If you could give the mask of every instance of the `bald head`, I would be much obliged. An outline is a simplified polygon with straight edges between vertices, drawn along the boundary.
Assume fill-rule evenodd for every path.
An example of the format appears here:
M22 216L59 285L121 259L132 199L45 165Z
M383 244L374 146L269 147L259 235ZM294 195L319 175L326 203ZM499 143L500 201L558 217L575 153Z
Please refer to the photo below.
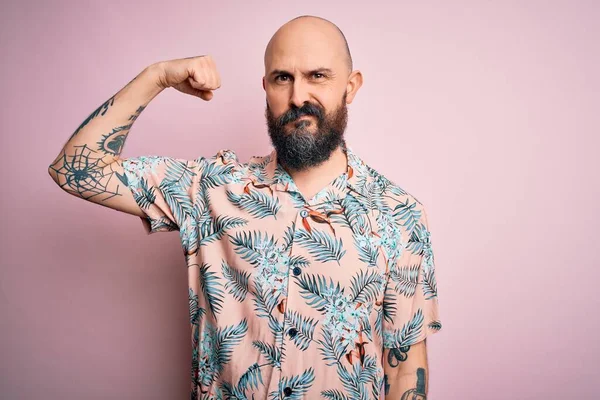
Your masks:
M326 53L345 65L348 73L352 72L353 65L348 43L342 31L333 23L321 17L303 15L289 21L277 30L267 45L264 56L265 69L268 70L274 59L281 61L283 57L303 58L305 62L307 57L312 57L314 62L325 63Z

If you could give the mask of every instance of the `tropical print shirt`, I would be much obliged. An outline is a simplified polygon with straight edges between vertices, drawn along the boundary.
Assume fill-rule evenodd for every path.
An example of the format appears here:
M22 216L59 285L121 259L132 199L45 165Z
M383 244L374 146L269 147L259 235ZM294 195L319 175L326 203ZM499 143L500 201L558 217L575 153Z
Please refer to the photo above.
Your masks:
M384 399L383 348L394 348L402 351L441 329L433 254L425 209L418 200L370 167L346 145L347 171L332 181L311 199L304 198L291 177L277 161L276 152L241 163L233 151L224 149L213 156L189 160L160 156L141 156L124 160L125 177L137 203L146 214L142 219L146 233L178 230L188 269L192 356L191 379L191 399Z

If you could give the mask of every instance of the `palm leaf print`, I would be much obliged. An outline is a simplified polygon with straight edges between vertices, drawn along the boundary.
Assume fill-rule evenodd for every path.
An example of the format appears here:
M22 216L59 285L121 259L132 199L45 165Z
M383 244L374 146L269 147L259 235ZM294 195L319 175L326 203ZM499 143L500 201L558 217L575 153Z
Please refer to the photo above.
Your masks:
M422 211L416 208L417 204L416 201L409 205L409 201L407 198L405 203L400 202L394 209L393 215L395 218L399 218L402 223L402 226L404 226L410 235L421 217Z
M289 267L293 269L295 266L302 268L307 267L310 263L307 259L302 256L298 255L293 255L295 256L290 257L288 263L289 263Z
M377 374L377 364L373 356L367 356L365 359L364 365L357 363L353 364L350 372L342 364L338 364L338 374L346 391L347 391L349 400L368 400L368 390L366 384L374 381Z
M223 381L220 385L220 387L222 394L226 399L231 400L248 400L244 393L239 393L236 387L235 387L229 382ZM203 397L201 397L201 400L213 400L213 397L203 393ZM196 396L192 396L191 400L196 400ZM214 399L222 399L223 397L216 395L219 396Z
M268 290L264 290L260 284L256 283L256 291L254 300L255 308L258 317L269 319L269 327L275 336L283 330L281 324L272 314L274 308L276 307L278 298L272 294L272 291Z
M377 317L376 316L375 327L375 333L378 337L382 338L382 332L383 316L384 312L383 307L379 307L381 308L376 309Z
M259 363L253 363L248 369L240 378L237 387L237 392L241 394L245 394L243 398L246 398L245 393L246 389L258 389L259 383L264 386L264 384Z
M197 325L205 312L204 308L198 307L198 295L195 294L191 288L188 288L189 308L190 324Z
M160 183L159 187L167 204L173 212L174 217L178 224L178 225L182 225L185 217L191 213L192 205L191 199L186 189L175 183L164 180Z
M292 191L290 192L289 193L290 197L289 197L291 201L293 206L296 208L301 208L305 206L306 201L302 195L301 193Z
M156 198L154 191L154 187L148 186L147 180L143 177L140 181L140 186L141 192L137 191L133 191L133 195L136 201L140 206L142 209L147 209L155 202Z
M166 180L181 187L183 189L190 188L192 185L193 177L196 176L196 172L194 172L193 168L189 168L186 161L179 160L170 158L165 158L166 167L165 172L165 180Z
M353 236L355 248L356 248L360 260L365 263L369 266L376 266L379 254L379 247L361 237L360 234L355 233Z
M235 236L230 236L230 242L234 244L236 253L242 257L246 261L250 262L253 266L257 266L259 261L264 255L264 249L275 247L276 243L274 236L269 237L265 232L264 239L262 233L257 231L249 232L244 231L240 233L236 233Z
M216 358L218 360L219 372L222 370L223 366L230 361L233 353L233 348L242 341L243 338L247 331L247 320L243 319L239 324L235 325L227 326L223 329L219 328L217 335Z
M351 228L353 232L362 232L360 228L365 226L366 222L364 216L368 214L369 210L365 207L364 203L351 193L349 193L341 200L341 205L343 208L343 214L333 214L331 217L332 221Z
M281 367L281 362L282 354L279 348L273 345L260 341L253 341L253 346L258 349L261 354L265 357L269 364L275 367Z
M383 315L384 319L390 323L393 323L393 320L396 314L397 308L396 303L397 299L395 293L391 290L387 289L384 294L383 307L382 305Z
M420 239L427 237L428 231L427 227L422 223L416 225L411 235L407 244L406 243L406 248L414 254L417 255L422 255L423 253L424 246L429 243L429 241Z
M313 339L314 331L318 321L314 321L312 318L304 317L297 312L289 310L286 314L285 321L286 324L294 328L298 331L297 335L292 338L292 340L299 349L303 351L307 349Z
M381 187L374 181L370 181L366 186L367 191L365 203L366 207L370 210L377 210L386 213L390 211L390 207L384 199L383 195L383 191Z
M217 187L226 184L231 180L232 176L232 170L234 165L232 164L219 165L219 164L212 162L204 162L204 167L201 174L200 179L200 191L206 191L206 189Z
M366 273L362 269L359 274L352 277L351 288L351 302L369 303L375 300L378 296L382 287L383 282L383 278L377 269L372 269Z
M433 268L429 268L423 275L423 292L427 301L437 296L437 286L435 273Z
M259 191L252 191L248 194L238 195L230 191L227 191L228 200L242 210L247 212L254 217L261 219L273 216L276 220L276 215L280 208L279 199L271 197Z
M418 283L420 265L413 265L411 266L406 266L399 269L395 268L390 271L390 279L396 283L395 288L396 292L401 294L406 297L410 297L414 296L416 288Z
M440 321L436 320L428 324L428 327L433 330L440 330L442 327L442 325Z
M283 250L288 251L289 251L290 248L293 242L294 237L295 225L295 221L293 221L291 226L288 226L285 231L284 236Z
M331 366L335 365L339 363L341 358L346 354L346 350L348 346L341 341L335 339L331 331L326 329L321 330L322 339L318 341L320 345L319 350L323 357L323 361L325 361L327 366Z
M219 280L217 273L209 271L210 266L207 264L203 264L200 268L200 283L211 312L216 320L216 314L220 312L221 310L224 295Z
M321 392L321 396L325 398L325 399L334 400L349 400L349 398L342 392L336 389L330 389Z
M400 347L413 345L421 332L422 327L424 318L421 309L418 309L414 315L411 320L406 323L401 330L395 329L393 332L395 342L394 347L398 348Z
M229 289L229 293L233 295L234 298L240 302L244 301L249 290L250 273L242 271L228 265L224 259L222 262L222 271L223 275L227 281L225 285L225 289Z
M335 285L330 276L328 285L325 276L317 276L304 274L297 281L300 289L302 297L307 300L307 304L320 311L324 311L330 302L330 297L339 297L339 295L343 294L343 289L341 289L338 281Z
M306 248L311 255L319 262L336 261L339 265L341 259L347 251L343 249L342 238L336 239L328 234L314 229L310 233L307 231L299 228L294 235L299 245Z
M245 225L248 221L242 218L220 215L215 220L211 219L209 224L205 224L202 228L200 245L205 245L221 239L226 231L233 228Z
M301 375L295 375L291 377L283 377L280 381L280 394L283 398L283 389L287 387L291 388L292 392L290 396L285 396L285 400L299 400L304 398L304 395L312 385L314 381L314 371L312 367L305 370Z

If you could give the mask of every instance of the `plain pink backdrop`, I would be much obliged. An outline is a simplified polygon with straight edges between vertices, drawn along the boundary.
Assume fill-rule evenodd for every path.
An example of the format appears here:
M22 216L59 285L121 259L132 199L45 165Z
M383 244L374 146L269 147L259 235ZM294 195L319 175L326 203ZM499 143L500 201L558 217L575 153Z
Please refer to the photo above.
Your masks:
M427 208L436 256L442 331L428 340L431 400L600 398L598 312L600 200L598 151L600 128L600 3L596 1L273 1L96 1L3 1L0 10L0 45L2 205L0 299L0 398L6 399L188 399L190 352L185 264L176 232L145 236L140 219L80 200L61 191L48 176L47 167L82 120L148 65L161 60L211 53L220 69L222 84L211 103L167 89L141 115L128 137L123 156L166 155L184 158L213 155L220 148L234 149L242 160L271 151L264 120L265 95L261 85L264 46L278 27L296 15L315 14L336 22L347 36L356 68L364 73L364 84L351 107L347 141L364 160L422 201Z

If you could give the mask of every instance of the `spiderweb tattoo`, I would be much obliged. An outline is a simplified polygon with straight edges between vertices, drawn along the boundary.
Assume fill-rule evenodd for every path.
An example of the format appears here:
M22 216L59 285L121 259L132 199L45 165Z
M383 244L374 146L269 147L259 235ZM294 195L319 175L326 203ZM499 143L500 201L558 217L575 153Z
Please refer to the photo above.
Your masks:
M87 200L95 197L99 200L104 201L120 194L118 190L120 186L116 186L116 192L108 189L109 184L115 175L120 182L127 185L127 177L112 170L112 166L107 170L108 163L102 160L102 157L96 157L96 153L85 144L80 146L73 146L76 154L68 156L65 152L51 167L56 173L59 178L59 182L60 187L72 194Z

